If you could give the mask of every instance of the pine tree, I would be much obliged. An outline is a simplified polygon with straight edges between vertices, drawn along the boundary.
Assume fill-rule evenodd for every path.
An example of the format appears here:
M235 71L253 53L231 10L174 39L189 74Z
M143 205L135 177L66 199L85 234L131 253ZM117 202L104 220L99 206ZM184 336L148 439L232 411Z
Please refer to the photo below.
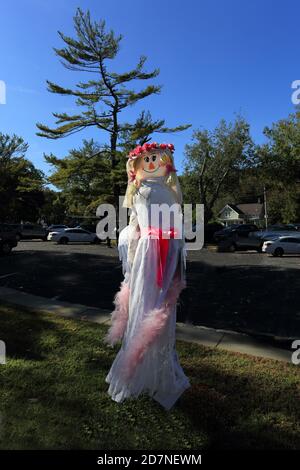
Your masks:
M164 120L153 121L149 114L142 113L135 123L120 123L119 114L142 99L160 92L162 86L154 85L149 85L137 92L127 86L130 82L138 80L146 81L157 77L159 73L158 69L148 72L144 71L146 57L142 56L134 69L123 73L116 73L109 70L108 63L116 57L119 50L122 35L116 36L113 31L106 32L105 21L93 22L88 11L86 13L77 8L74 24L76 35L75 39L58 32L65 45L62 49L54 49L64 66L68 69L77 72L89 72L93 78L85 82L79 82L74 89L66 88L47 80L49 91L56 94L74 96L77 105L82 111L73 115L65 113L52 113L56 119L56 126L52 128L40 123L36 124L39 130L37 135L52 139L56 139L68 136L90 127L94 127L109 134L109 147L113 186L114 203L117 209L120 190L118 179L119 169L118 164L123 153L124 147L119 147L119 140L121 135L127 137L127 142L137 141L138 143L148 141L152 132L174 132L186 129L190 125L184 125L173 128L164 127Z

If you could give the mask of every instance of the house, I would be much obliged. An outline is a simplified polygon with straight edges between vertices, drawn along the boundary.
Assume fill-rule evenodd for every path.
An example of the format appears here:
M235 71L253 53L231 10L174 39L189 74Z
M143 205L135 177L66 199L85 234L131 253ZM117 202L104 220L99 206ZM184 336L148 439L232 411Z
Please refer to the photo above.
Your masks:
M230 204L226 204L223 208L218 214L218 220L226 226L234 224L253 223L257 225L262 225L264 221L264 205L259 202L255 203Z

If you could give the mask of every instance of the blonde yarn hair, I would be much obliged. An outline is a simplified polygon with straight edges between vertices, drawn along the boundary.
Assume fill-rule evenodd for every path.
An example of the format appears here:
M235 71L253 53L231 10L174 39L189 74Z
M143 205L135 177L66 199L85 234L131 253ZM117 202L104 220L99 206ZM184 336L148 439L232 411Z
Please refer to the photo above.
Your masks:
M132 179L136 174L142 157L145 156L146 152L134 159L129 158L127 162L126 167L128 178L128 182L124 200L123 203L123 207L131 208L133 204L133 198L141 184L141 182L136 178ZM177 175L175 171L170 171L166 179L166 183L174 192L178 203L182 205L182 194L180 184ZM174 168L174 162L172 153L169 149L165 149L160 152L161 161L166 164L170 164Z

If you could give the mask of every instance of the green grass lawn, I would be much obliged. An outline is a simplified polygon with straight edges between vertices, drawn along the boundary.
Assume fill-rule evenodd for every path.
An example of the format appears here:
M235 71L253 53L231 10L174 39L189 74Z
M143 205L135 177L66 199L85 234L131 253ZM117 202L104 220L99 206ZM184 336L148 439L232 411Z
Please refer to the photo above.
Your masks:
M178 341L177 348L181 363L192 384L172 410L166 411L156 402L145 395L119 404L113 401L107 393L105 378L117 351L102 344L102 338L108 327L87 322L68 320L53 316L28 312L0 306L0 339L6 341L7 353L7 365L0 365L0 449L166 449L277 448L300 448L300 366L231 353Z

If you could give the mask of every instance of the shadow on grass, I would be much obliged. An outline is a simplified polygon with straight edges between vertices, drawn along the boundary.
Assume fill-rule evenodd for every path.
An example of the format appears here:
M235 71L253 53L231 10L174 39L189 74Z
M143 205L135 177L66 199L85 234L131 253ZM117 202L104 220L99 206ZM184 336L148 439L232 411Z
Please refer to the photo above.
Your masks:
M195 348L194 353L190 352L194 359L183 360L184 369L193 384L180 401L180 407L195 428L205 432L209 437L207 448L222 449L276 449L281 448L298 449L300 445L300 438L297 430L300 416L299 396L300 376L297 369L285 364L260 358L252 358L239 354L232 354L205 348Z
M9 309L0 308L0 334L7 344L8 358L7 365L0 367L0 411L2 418L2 431L0 435L0 448L39 449L154 449L255 448L300 448L299 401L300 378L297 368L289 365L220 351L178 341L177 348L182 366L191 381L191 386L170 411L166 411L156 402L146 395L120 403L113 402L107 393L108 385L104 380L119 348L112 349L102 344L102 339L107 330L106 326Z

